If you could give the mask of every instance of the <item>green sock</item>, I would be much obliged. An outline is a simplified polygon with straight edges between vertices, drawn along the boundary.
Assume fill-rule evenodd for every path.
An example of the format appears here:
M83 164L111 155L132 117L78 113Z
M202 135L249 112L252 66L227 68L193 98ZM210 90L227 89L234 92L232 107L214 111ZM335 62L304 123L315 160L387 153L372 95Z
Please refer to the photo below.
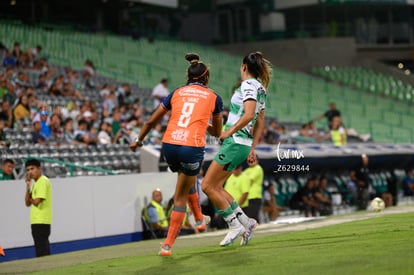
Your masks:
M237 202L235 201L233 201L230 205L230 206L232 209L233 210L237 209L239 206Z
M230 205L227 209L223 210L218 210L218 214L224 218L232 214L233 214L233 210L231 206Z

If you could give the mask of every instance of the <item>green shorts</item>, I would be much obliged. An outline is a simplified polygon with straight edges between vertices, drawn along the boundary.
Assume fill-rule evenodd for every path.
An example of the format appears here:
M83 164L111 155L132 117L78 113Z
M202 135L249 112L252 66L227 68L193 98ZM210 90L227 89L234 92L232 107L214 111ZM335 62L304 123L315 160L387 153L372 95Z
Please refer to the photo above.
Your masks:
M229 137L224 140L220 150L216 155L214 159L218 164L223 165L225 170L230 171L234 170L238 166L244 161L246 160L250 152L251 148L250 146L243 145L235 143L232 137Z

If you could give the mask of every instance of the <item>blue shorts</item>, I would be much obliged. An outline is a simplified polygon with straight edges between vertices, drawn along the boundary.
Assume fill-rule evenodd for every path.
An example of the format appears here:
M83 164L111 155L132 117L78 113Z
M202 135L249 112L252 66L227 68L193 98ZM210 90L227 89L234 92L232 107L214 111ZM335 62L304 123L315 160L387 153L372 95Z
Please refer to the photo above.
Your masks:
M164 153L165 158L168 164L170 169L174 172L182 172L186 175L190 176L194 176L199 173L204 156L204 147L197 147L177 145L167 143L163 143L162 149Z

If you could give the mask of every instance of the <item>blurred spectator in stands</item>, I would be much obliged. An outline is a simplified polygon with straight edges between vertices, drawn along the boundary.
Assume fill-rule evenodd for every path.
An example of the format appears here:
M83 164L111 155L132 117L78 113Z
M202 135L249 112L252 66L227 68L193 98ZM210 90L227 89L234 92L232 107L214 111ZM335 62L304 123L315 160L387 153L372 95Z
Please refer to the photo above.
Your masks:
M266 213L270 221L274 221L278 218L279 214L279 212L283 210L283 208L278 205L277 205L275 197L275 185L267 180L264 181L264 185L263 202L262 211Z
M112 121L112 135L114 136L118 133L121 128L121 113L118 108L115 108L113 112Z
M50 137L51 133L51 129L49 124L50 120L49 117L49 113L47 110L43 109L42 109L39 114L40 121L41 127L41 132L47 139Z
M109 92L109 94L104 95L104 99L102 103L102 105L103 109L107 111L109 115L111 115L113 114L113 110L116 106L116 101L115 92L111 89ZM121 113L122 115L122 112Z
M6 135L4 131L5 125L5 121L4 121L0 119L0 148L6 148L10 145L10 141L6 138Z
M17 68L22 70L31 69L33 66L33 64L28 54L23 52L19 57L17 63Z
M15 179L13 172L15 165L14 161L12 159L8 158L7 158L2 161L0 172L0 181L5 180L11 180Z
M157 123L155 127L152 129L151 130L149 134L149 139L152 144L160 145L162 142L161 143L163 133L162 128L163 128L161 123Z
M50 120L49 124L51 131L51 135L50 137L53 141L60 142L63 140L63 129L61 125L61 119L58 114L54 113L50 116Z
M264 136L264 142L268 144L277 144L279 141L279 135L277 131L277 127L278 127L277 121L273 119L270 123Z
M73 84L70 82L63 84L63 91L62 95L64 95L66 97L76 98L80 99L82 98L82 94L77 90L73 88Z
M166 213L161 203L162 203L163 197L160 189L156 188L152 193L152 200L148 206L146 206L143 212L144 218L150 226L152 230L158 238L164 238L168 231L168 222Z
M279 143L291 143L291 138L289 134L287 134L286 129L284 125L278 125L277 128L277 132L279 136Z
M112 86L106 83L104 83L99 92L99 95L103 98L104 98L109 95L112 89L113 89Z
M63 75L59 75L55 80L49 89L49 95L54 96L64 96L63 83L64 85L64 77Z
M168 80L164 78L164 79L161 80L160 83L155 86L152 91L153 104L153 108L155 109L158 108L159 105L162 100L167 96L168 96L169 92L167 86L168 88Z
M245 212L248 217L253 218L257 221L259 221L259 214L261 209L262 203L263 189L264 171L262 167L259 162L257 155L255 161L248 161L247 163L249 167L242 172L250 179L250 187L248 195L248 208Z
M242 209L245 213L248 209L249 202L248 198L251 182L249 177L244 173L242 173L243 167L241 164L235 168L230 176L226 181L224 188L234 199Z
M39 45L37 45L37 46L33 48L27 49L26 53L27 53L31 60L33 62L37 61L39 58L40 52L42 51L42 47Z
M38 78L37 84L35 85L35 89L38 90L40 90L44 92L49 90L49 86L47 81L46 80L46 74L40 74Z
M86 145L96 145L97 141L97 138L93 136L93 135L88 129L88 122L84 119L80 119L82 120L78 121L78 127L75 131L75 140Z
M331 215L333 214L332 203L332 198L331 194L327 189L327 185L328 181L326 177L325 176L321 176L314 190L314 194L313 195L315 199L319 204L319 208L318 209L321 216Z
M118 104L118 106L122 106L130 104L134 104L134 100L132 97L132 93L129 84L125 83L121 85L120 85L116 91L116 95Z
M319 208L319 204L316 200L313 195L314 189L317 183L316 180L317 180L316 176L310 176L307 180L305 186L301 187L292 197L290 201L290 208L297 210L304 211L305 217L316 216L316 212Z
M79 113L78 107L76 103L73 101L68 101L65 107L61 108L61 112L64 119L69 118L71 118L75 120L78 117Z
M82 77L82 79L79 85L81 86L81 89L85 89L89 90L91 89L95 89L95 83L92 81L91 76L90 74L86 73L84 73Z
M299 143L313 143L317 142L315 138L311 137L309 134L309 125L306 123L303 123L299 132L299 135L295 137L295 140Z
M370 183L369 170L368 166L369 160L367 155L366 154L362 154L361 159L361 163L360 167L356 170L357 188L357 196L356 201L358 209L359 210L366 210L370 196L369 191Z
M405 177L402 182L403 194L405 196L414 196L414 187L413 170L411 169L406 169L405 172Z
M311 138L312 137L316 139L316 141L320 141L319 140L321 136L318 130L315 125L314 121L312 120L307 123L308 127L308 134Z
M356 172L355 170L351 170L350 172L349 170L349 179L345 182L348 191L352 198L351 197L351 202L352 204L355 203L356 197L357 199L358 189L358 180L356 176Z
M41 125L40 121L35 121L33 122L32 135L32 142L35 144L45 144L47 140L47 139L43 134L41 131Z
M332 120L334 117L339 116L340 118L341 114L339 110L337 110L336 105L334 102L331 102L329 106L329 109L324 113L315 118L315 120L319 120L323 118L326 118L328 123L328 127L330 128Z
M14 106L17 102L17 96L15 92L15 89L11 83L9 83L7 87L7 92L3 95L2 100L4 101L8 101L9 103L10 108L13 108Z
M46 59L45 58L41 58L37 60L36 60L34 65L33 70L37 71L41 73L45 73L49 70L49 66Z
M332 118L331 124L330 137L333 144L333 145L338 146L342 146L347 144L347 138L346 131L342 125L341 117L340 116L336 116Z
M63 142L69 144L76 144L77 142L75 138L74 129L74 122L73 118L69 117L65 119L63 123Z
M91 60L87 59L84 64L84 74L88 74L89 76L93 76L95 75L95 71L96 69L93 62Z
M12 52L12 56L15 58L16 62L17 62L22 53L21 49L20 48L20 43L18 42L14 42Z
M14 117L15 121L19 121L24 120L30 121L30 109L27 95L22 95L19 100L18 103L14 109L13 112Z
M0 74L0 99L2 99L4 95L8 92L7 87L7 83L8 81L5 75L6 74Z
M113 139L111 135L112 133L112 128L110 123L106 122L102 122L100 125L100 129L98 133L98 143L104 145L111 144Z
M11 51L7 50L6 49L6 53L2 63L2 66L6 68L8 67L10 68L14 68L16 64L16 62L15 58L13 58Z
M133 138L132 137L132 126L128 124L125 122L124 121L121 125L121 129L118 132L114 137L113 143L122 144L128 144L132 143Z
M5 127L8 128L13 128L14 118L13 120L12 109L10 106L10 104L7 100L3 100L1 104L0 115L0 120L3 120L5 123Z

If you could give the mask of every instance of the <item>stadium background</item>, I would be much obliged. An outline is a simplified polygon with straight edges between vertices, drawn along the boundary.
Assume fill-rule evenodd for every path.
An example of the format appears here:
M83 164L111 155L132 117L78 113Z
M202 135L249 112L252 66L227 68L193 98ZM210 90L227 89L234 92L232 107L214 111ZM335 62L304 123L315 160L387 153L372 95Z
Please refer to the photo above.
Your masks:
M94 80L97 84L128 82L147 106L151 106L150 89L164 76L170 80L170 88L182 84L186 65L182 57L187 51L197 51L211 66L212 76L211 87L223 95L224 102L228 102L232 87L237 80L241 56L250 51L261 50L275 66L275 76L269 89L268 118L275 118L293 130L326 110L328 103L334 101L342 112L344 122L359 133L371 135L369 142L349 139L350 144L343 148L336 148L328 144L309 145L295 139L291 145L283 145L284 149L303 150L305 157L299 164L311 164L311 173L327 173L332 183L342 192L345 174L349 168L357 166L361 152L371 156L375 186L382 190L389 188L389 178L401 178L403 169L413 168L413 118L412 103L414 99L413 79L411 75L413 35L412 14L413 9L410 1L231 1L82 1L1 1L0 41L9 48L18 40L24 48L41 45L49 63L61 69L66 66L81 70L86 59L93 60L97 69L97 75ZM125 146L115 146L88 148L33 146L29 144L26 130L10 130L7 135L14 141L9 148L1 150L2 158L11 157L17 161L16 174L22 176L22 163L29 155L43 157L46 173L52 178L68 177L69 181L88 176L90 181L99 181L99 175L108 173L129 174L142 171L142 154L132 155ZM277 185L279 203L289 196L304 182L307 174L273 173L276 162L273 145L263 145L258 152L266 169L268 180ZM39 94L39 98L53 105L65 106L68 100ZM92 91L83 91L86 98L98 101L102 100ZM159 147L155 146L155 152L143 152L150 161L156 159ZM4 204L15 199L0 192ZM214 152L217 146L209 145L208 153ZM319 121L317 127L325 127L325 121ZM158 170L158 164L144 170ZM20 248L12 243L4 248ZM12 186L18 194L22 193L19 187ZM149 193L143 194L136 190L145 200ZM15 234L11 226L7 234ZM393 190L394 194L398 199L398 190ZM13 213L5 213L5 218Z

